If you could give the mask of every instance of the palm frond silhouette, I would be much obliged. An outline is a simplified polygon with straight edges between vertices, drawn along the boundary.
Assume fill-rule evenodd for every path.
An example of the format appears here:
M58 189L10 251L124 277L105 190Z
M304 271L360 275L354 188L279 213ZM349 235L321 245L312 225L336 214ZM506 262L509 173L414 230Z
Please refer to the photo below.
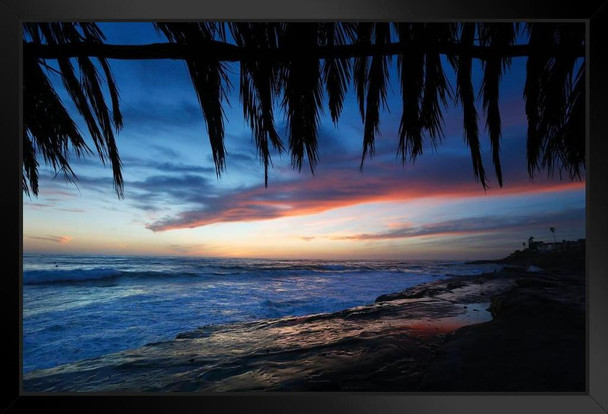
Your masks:
M501 133L500 80L508 70L513 56L527 56L524 96L528 126L526 150L528 173L531 178L543 170L580 180L585 168L585 103L584 24L572 23L353 23L349 22L295 23L155 23L156 29L166 37L168 43L130 46L105 44L104 33L93 23L24 23L24 80L23 189L28 194L39 194L38 171L41 160L70 181L77 179L68 157L93 153L48 78L48 59L56 59L59 77L85 123L100 160L112 165L115 190L120 198L123 194L122 166L114 135L122 128L118 89L107 59L184 59L205 121L217 175L225 171L224 112L229 87L226 62L239 61L239 91L244 117L250 126L268 185L272 148L280 154L289 150L293 167L300 170L306 161L313 174L318 160L318 128L325 101L332 121L338 124L348 89L354 88L363 126L361 169L367 156L374 156L374 143L380 129L382 107L386 106L390 63L395 56L402 100L402 113L398 131L397 152L403 163L415 161L423 152L425 139L435 146L442 144L443 113L451 99L463 107L463 137L470 150L474 177L485 190L488 186L486 170L482 160L478 109L476 102L479 95L489 137L494 170L499 186L503 185L500 151ZM287 123L287 147L277 130L274 105L281 104ZM480 58L484 75L479 92L473 88L473 61ZM446 76L442 54L456 73L454 86Z
M41 153L45 162L50 163L56 172L62 172L68 181L77 178L69 164L70 145L77 156L90 151L75 123L59 99L43 69L45 65L43 61L29 54L26 47L24 53L24 114L23 151L24 175L23 188L26 193L38 194L38 163L36 159L37 151ZM64 86L83 118L102 162L110 161L112 167L115 188L118 195L122 196L124 187L121 162L117 148L114 133L122 128L122 118L119 106L119 93L107 60L102 57L96 58L103 70L111 99L112 112L107 106L101 85L101 78L90 57L80 55L76 58L80 75L79 79L69 57L59 56L57 61ZM94 23L25 23L24 32L31 37L33 44L63 45L79 43L92 44L104 43L104 35Z

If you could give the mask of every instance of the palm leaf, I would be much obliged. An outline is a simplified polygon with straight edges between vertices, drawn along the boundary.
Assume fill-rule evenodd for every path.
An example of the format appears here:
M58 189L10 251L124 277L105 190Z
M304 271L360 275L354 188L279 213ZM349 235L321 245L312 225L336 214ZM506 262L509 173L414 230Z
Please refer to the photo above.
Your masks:
M567 110L566 121L562 132L564 145L563 150L562 167L567 170L570 179L581 179L582 173L585 167L585 140L580 138L584 135L580 133L586 129L586 96L585 73L585 65L583 61L576 76L572 87L569 92Z
M361 169L368 151L370 155L374 155L374 148L375 134L379 133L380 113L381 106L386 107L387 88L388 78L388 66L390 62L390 57L386 56L374 56L371 61L369 70L365 110L364 126L363 151L361 161ZM375 44L380 45L390 43L390 23L376 23L374 27Z
M114 126L117 131L121 129L123 125L123 120L122 115L120 111L120 106L119 102L120 100L118 88L115 82L109 65L106 59L98 59L101 65L105 75L109 90L112 104L112 113Z
M225 169L224 120L222 101L226 98L225 85L229 85L225 66L216 58L201 53L186 60L189 73L203 113L206 124L217 176L219 177ZM200 48L202 52L207 44L215 39L215 35L219 35L224 32L217 23L155 23L156 27L165 34L169 41L178 44Z
M22 152L23 166L22 187L27 196L31 196L31 194L37 195L39 191L39 183L38 170L39 164L36 158L36 152L33 143L34 136L26 130L23 134L23 145Z
M288 123L289 145L293 167L300 169L306 157L313 172L318 158L317 133L323 93L327 93L329 112L334 123L338 123L350 81L354 85L358 107L364 124L362 164L367 154L373 154L376 135L379 131L381 106L386 105L389 57L382 53L361 54L362 50L391 43L391 26L387 23L206 23L157 23L156 27L173 43L201 53L189 55L186 61L205 121L218 177L225 168L223 104L229 84L224 65L208 44L220 40L226 42L228 27L238 47L246 51L241 60L240 92L244 115L252 130L258 153L264 166L267 186L271 146L280 153L284 148L274 122L274 104L282 96L282 106ZM513 44L518 31L518 24L503 23L457 24L453 23L411 24L400 23L393 26L404 48L398 54L403 111L399 128L399 152L404 163L408 156L413 160L423 152L423 137L428 136L435 147L442 139L443 109L452 92L443 70L439 49L446 46L465 47L456 53L447 52L447 58L456 72L456 101L462 104L464 137L471 153L474 174L485 189L487 185L479 143L478 117L472 80L472 55L465 50L478 44L495 51L495 55L483 58L483 79L481 92L498 184L503 184L500 156L501 119L498 105L500 80L511 61L502 51ZM585 64L576 55L558 54L547 58L546 50L580 50L585 40L584 24L534 23L527 25L530 50L524 94L528 121L527 157L530 178L539 170L566 172L572 179L580 177L584 168L585 96ZM24 53L24 192L38 194L38 156L69 180L75 179L68 157L72 151L78 156L89 149L53 88L43 69L54 70L43 59ZM111 161L116 191L121 198L123 187L120 158L114 135L122 126L118 89L107 61L79 55L74 59L59 56L57 62L62 82L82 117L101 160ZM101 44L104 40L103 34L94 23L24 23L27 41L37 45ZM341 55L319 57L318 48L351 45L356 52L352 60ZM104 93L104 79L108 89L109 101ZM269 51L279 59L267 58Z
M112 124L102 91L100 85L100 81L96 70L89 58L78 58L79 66L82 73L82 83L89 102L93 110L95 118L100 127L102 137L102 141L107 151L108 157L111 161L116 192L122 195L123 187L123 182L121 168L121 162L114 137Z
M114 80L110 66L105 58L98 58L98 61L104 73L111 99L113 120L114 126L117 131L122 128L123 122L119 102L119 93L118 88ZM94 43L103 43L105 40L105 36L98 26L90 24L85 24L80 26L85 36L85 38Z
M312 54L312 49L317 45L318 25L310 23L288 23L286 27L281 46L298 52L287 62L283 74L283 107L286 114L289 127L289 147L294 168L301 170L304 157L308 158L310 170L314 173L314 168L318 159L317 131L322 99L322 90L321 75L319 59Z
M540 119L541 79L549 61L549 57L540 53L545 49L553 44L554 26L547 24L531 23L527 25L527 31L529 39L529 43L532 53L528 58L526 65L527 74L524 88L525 108L528 122L527 137L527 150L528 172L531 178L540 167L540 155L543 142L539 127Z
M399 135L398 154L400 154L404 164L408 155L414 160L416 156L422 153L422 127L420 119L420 103L422 99L422 90L424 82L424 55L422 51L421 42L424 28L422 24L409 24L401 23L396 26L400 42L404 44L405 49L403 54L398 55L397 66L400 73L400 78L403 109L399 129Z
M364 123L365 120L365 100L368 82L368 76L370 60L369 56L359 56L354 58L353 71L353 81L359 107L361 118ZM358 23L355 29L350 32L350 39L352 43L362 45L371 44L373 29L373 24L369 23Z
M350 73L350 60L345 58L330 58L325 59L323 65L323 79L325 83L328 100L328 105L332 120L336 125L343 108L343 102L351 76ZM323 40L322 45L326 46L345 45L350 32L353 30L352 23L326 23L321 25Z
M486 127L489 133L496 175L500 188L503 184L502 170L500 156L501 119L499 105L499 90L500 80L504 70L510 66L511 60L509 57L501 57L497 55L489 58L485 61L484 68L484 75L482 83L483 105L486 115ZM511 45L515 42L516 34L516 29L513 23L493 23L489 24L478 24L480 43L485 46L501 48Z
M274 93L278 88L278 80L280 68L277 64L265 59L243 60L240 66L240 94L243 105L244 117L249 123L253 133L258 151L264 165L265 186L268 186L268 166L272 163L269 148L269 142L281 153L284 147L274 125L273 105L274 101ZM243 23L230 24L230 30L238 46L262 49L277 49L277 33L278 25L274 23L259 24Z
M120 113L118 91L110 68L105 59L98 59L104 71L113 105L113 116L111 120L102 89L102 82L92 61L87 57L78 57L80 81L69 58L58 58L58 63L62 80L66 89L86 123L101 160L109 159L112 165L115 188L118 196L122 198L123 184L120 159L114 137L113 128L117 131L122 127L122 118ZM104 39L103 35L96 25L91 23L46 23L34 24L24 24L24 29L34 42L41 43L45 42L55 45L84 42L101 43ZM33 141L31 147L34 151L36 146L48 154L54 142L63 142L63 136L49 136L45 131L37 129L36 135L30 137ZM67 153L56 153L45 161L51 163L55 169L59 168L63 170L70 166L67 162ZM47 92L46 95L55 106L53 110L55 115L63 114L64 107ZM24 164L24 168L30 171L28 177L34 177L33 172L37 170L38 164L33 164L29 158ZM80 141L82 137L71 132L70 142L77 148L82 148ZM42 78L36 75L37 71L30 65L30 70L25 74L34 77L40 82ZM35 127L29 128L35 121L30 118L28 123L24 122L26 129L32 131ZM45 65L43 61L29 62L29 64ZM69 115L63 122L73 123ZM70 168L68 176L75 177ZM48 132L54 130L47 125ZM29 83L26 76L25 82ZM80 156L80 151L75 152Z
M37 151L41 154L45 163L49 164L57 172L62 172L67 181L74 181L76 177L69 164L69 157L70 149L78 156L89 150L81 134L62 103L44 72L36 60L27 56L24 60L24 130L23 134L24 140L23 148L24 188L26 194L38 195L39 185L38 169L39 164L36 158Z
M550 60L540 77L540 102L541 114L538 126L538 133L543 138L542 152L543 150L542 167L547 169L548 174L552 175L556 169L560 173L565 167L572 177L580 176L580 168L584 163L584 132L584 80L585 66L581 64L574 81L574 71L578 61L575 57L558 56ZM557 43L566 47L582 44L584 40L584 25L570 26L556 24L553 39Z
M461 55L454 59L452 63L455 68L457 88L456 95L463 108L463 128L465 141L470 150L473 167L474 175L481 183L485 190L487 187L486 178L482 158L479 139L478 120L478 116L475 104L475 96L472 81L472 57ZM459 41L462 45L473 46L476 26L475 23L463 23Z
M448 25L436 23L425 24L423 44L429 49L425 54L425 66L423 96L420 109L420 119L422 126L428 133L434 147L441 139L443 134L442 129L443 119L442 110L447 104L447 99L450 95L449 87L442 66L440 54L433 50L435 45L450 38L450 28Z

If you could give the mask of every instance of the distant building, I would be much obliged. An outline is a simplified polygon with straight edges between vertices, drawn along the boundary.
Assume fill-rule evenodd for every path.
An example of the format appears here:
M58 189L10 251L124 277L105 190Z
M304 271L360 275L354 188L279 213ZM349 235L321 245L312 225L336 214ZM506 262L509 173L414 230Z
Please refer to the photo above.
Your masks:
M585 239L580 239L575 241L570 241L564 240L560 242L550 243L546 243L542 241L537 241L529 240L529 250L534 251L541 253L559 251L585 249Z

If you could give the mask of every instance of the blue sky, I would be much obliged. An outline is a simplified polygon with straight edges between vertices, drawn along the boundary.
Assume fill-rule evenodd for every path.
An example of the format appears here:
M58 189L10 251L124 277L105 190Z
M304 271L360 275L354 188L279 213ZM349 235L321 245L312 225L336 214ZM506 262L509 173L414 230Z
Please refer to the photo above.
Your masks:
M366 159L363 170L359 169L362 146L363 127L351 87L346 98L344 111L337 126L332 123L327 109L321 118L319 134L319 161L314 177L306 167L300 172L292 170L289 154L274 154L268 189L264 187L264 172L250 131L244 121L238 94L238 64L231 64L231 89L225 109L227 172L217 179L202 115L184 63L170 60L110 61L120 92L124 126L116 141L124 164L125 199L119 200L113 190L111 169L102 165L95 157L71 160L79 180L76 186L66 183L43 166L39 198L24 196L24 252L262 257L348 259L461 259L501 257L520 247L532 235L538 240L553 240L548 227L555 227L558 240L584 238L585 183L548 178L544 172L530 181L527 175L525 152L526 122L522 98L526 59L517 57L501 83L503 189L499 188L493 175L490 148L483 117L479 120L484 163L491 187L486 193L474 179L469 150L464 142L460 107L445 110L444 141L436 150L427 146L416 162L403 165L397 155L397 133L401 115L401 96L397 81L389 87L388 110L383 112L375 157ZM166 41L147 23L101 23L108 43L137 44ZM68 109L80 123L81 131L87 131L55 76L55 84ZM479 62L474 67L476 92L481 82ZM276 120L285 141L283 117L279 111ZM449 78L454 77L448 65L444 65Z

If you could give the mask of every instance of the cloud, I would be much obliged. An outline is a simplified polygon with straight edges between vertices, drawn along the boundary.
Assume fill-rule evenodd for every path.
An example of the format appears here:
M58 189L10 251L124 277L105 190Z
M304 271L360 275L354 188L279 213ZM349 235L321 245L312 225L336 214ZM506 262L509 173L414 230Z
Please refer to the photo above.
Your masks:
M98 192L107 192L107 190L113 191L114 182L112 176L100 177L96 177L85 175L78 175L77 179L75 183L76 187L78 188L82 186L83 188L85 187L89 190L94 190Z
M48 203L40 203L30 202L26 200L24 200L24 206L28 206L27 207L35 210L42 209L50 207L53 207L53 205Z
M52 196L64 198L72 198L76 196L72 193L68 191L46 187L40 190L40 196L48 197Z
M158 172L169 173L210 174L215 174L215 167L212 160L206 164L190 164L182 162L162 162L157 160L164 159L178 160L183 159L181 154L177 151L167 147L156 145L150 145L146 148L150 158L130 155L123 156L121 159L123 166L123 172L127 174L137 169L153 170ZM97 169L100 173L106 169L98 157L89 157L75 158L69 162L74 167L80 167L75 169L77 180L76 184L96 184L90 180L98 180L99 177L90 177L91 168ZM48 195L56 195L68 197L75 195L66 191L51 189L46 185L41 190L41 194ZM54 177L55 173L48 169L44 169L43 175L50 177ZM82 167L89 169L88 174L82 174ZM110 175L109 168L107 174Z
M270 186L266 189L263 184L263 168L256 158L250 132L230 134L236 151L228 151L227 163L233 167L224 176L228 179L218 183L211 160L202 165L177 163L178 155L187 149L182 143L171 148L152 144L136 156L132 154L123 157L125 170L147 169L125 175L125 199L129 206L146 212L147 228L154 231L199 227L222 222L243 222L319 213L333 209L375 202L405 201L428 197L460 197L497 196L584 188L584 183L550 182L542 176L533 183L529 182L525 157L525 134L522 128L512 129L505 121L501 149L505 186L501 189L492 181L493 171L488 137L481 136L486 172L490 178L491 189L486 193L474 179L469 150L463 142L461 113L451 108L454 114L447 118L446 138L434 154L427 144L424 153L414 164L409 162L404 166L396 155L400 110L383 117L383 135L376 139L376 157L366 159L364 167L360 172L362 131L357 116L344 116L337 131L325 123L319 130L320 161L313 176L305 169L300 173L291 168L289 156L273 157L275 168L270 173ZM188 121L201 115L196 103L185 100L174 104L161 102L150 108L134 103L126 112L132 119L144 122L159 115L159 123L183 124L188 129ZM114 187L111 177L79 176L78 186L111 195ZM513 112L512 123L516 123L521 107L516 101L506 107ZM153 156L161 154L170 155L159 161ZM159 216L160 211L170 211L166 216ZM258 175L252 173L257 166ZM350 121L358 126L349 126Z
M178 158L180 155L177 151L169 147L160 145L155 145L153 144L149 146L150 150L157 154L157 155L174 158Z
M53 242L61 244L67 244L71 242L72 238L71 236L58 236L48 235L46 236L27 236L28 238L40 240Z
M158 202L182 205L187 203L202 204L206 204L208 199L215 197L218 192L213 189L208 179L201 175L189 174L176 176L172 175L154 175L140 181L132 181L128 183L129 187L129 197L140 204L144 203L151 207L150 202Z
M193 228L223 222L244 222L320 213L333 209L367 203L405 201L428 197L456 198L461 197L498 196L585 188L583 182L554 182L542 177L531 183L527 175L525 159L520 153L525 137L505 137L502 144L505 185L502 189L494 185L486 193L473 178L469 152L460 139L451 139L435 154L426 154L414 163L407 163L404 167L395 154L396 139L379 139L375 158L367 160L363 170L359 170L361 148L351 145L354 138L350 136L343 138L323 127L320 139L321 161L314 176L307 172L294 172L287 156L275 160L274 181L272 172L269 188L264 187L260 173L260 180L251 180L251 170L245 167L256 161L251 154L236 152L231 155L238 166L225 182L217 182L214 167L144 159L132 156L124 158L126 168L142 168L155 171L142 180L128 179L125 184L125 201L134 208L150 213L146 227L154 232L185 228ZM113 191L112 178L81 175L77 183L83 188L110 195ZM156 214L161 211L171 212L163 216Z
M320 161L313 176L306 171L294 172L287 157L278 158L270 175L270 185L266 189L262 183L234 189L220 188L210 181L198 190L191 188L188 182L176 183L167 194L176 205L195 204L175 214L152 220L146 228L157 231L205 226L213 223L253 221L319 213L333 209L366 203L414 200L427 197L462 198L484 196L488 197L584 189L584 182L553 181L543 176L531 181L527 174L527 163L524 150L526 138L520 127L514 128L505 125L501 147L504 187L500 188L494 181L489 140L482 136L482 147L490 188L486 193L474 179L469 150L459 134L447 137L435 153L424 154L413 163L408 161L404 166L396 154L397 139L395 135L387 133L377 139L375 157L366 159L363 170L359 170L361 147L354 144L360 139L354 135L356 128L341 128L339 133L327 128L321 128L319 138ZM387 131L395 127L392 117L385 122ZM246 174L250 171L243 169L236 174ZM461 131L461 120L457 129Z
M86 210L81 208L56 208L56 210L68 212L75 213L82 213L86 212Z
M144 159L136 157L126 157L122 159L125 170L131 170L136 168L140 169L154 170L158 172L169 173L205 174L215 174L215 168L212 162L206 165L198 165L174 162L161 162L151 159ZM173 150L170 154L163 155L162 158L178 159L182 156Z
M584 222L585 214L585 208L575 208L552 213L532 216L516 216L494 215L470 217L426 224L419 226L405 225L380 233L371 233L337 237L332 238L338 240L380 240L399 239L426 236L461 235L490 232L494 233L498 231L505 232L509 230L520 229L533 230L541 228L546 228L557 223L563 224L575 222Z
M178 196L187 201L194 202L198 200L201 204L195 208L151 222L146 227L154 232L183 228L193 228L221 222L241 222L273 219L290 216L299 216L320 213L333 209L367 203L380 202L405 201L428 197L439 197L450 198L483 196L484 193L477 184L470 179L464 182L458 178L457 174L447 175L444 180L437 180L432 173L427 176L414 175L408 178L393 174L384 174L384 176L360 176L353 179L352 174L345 173L336 173L322 179L314 177L302 180L278 183L267 189L262 186L253 187L248 189L228 191L220 196L213 196L204 193L204 188L194 195L184 189L174 187L170 191L174 196ZM572 183L533 185L526 181L520 183L493 193L498 196L585 188L583 183Z
M204 124L204 119L200 108L194 100L193 102L184 100L176 102L173 98L165 101L157 101L152 104L148 102L137 102L124 105L121 109L125 125L131 128L136 128L140 131L153 131L173 129L180 129L185 126L194 127L198 126L202 128Z
M299 238L304 241L307 241L308 242L313 240L317 237L313 236L300 236Z

